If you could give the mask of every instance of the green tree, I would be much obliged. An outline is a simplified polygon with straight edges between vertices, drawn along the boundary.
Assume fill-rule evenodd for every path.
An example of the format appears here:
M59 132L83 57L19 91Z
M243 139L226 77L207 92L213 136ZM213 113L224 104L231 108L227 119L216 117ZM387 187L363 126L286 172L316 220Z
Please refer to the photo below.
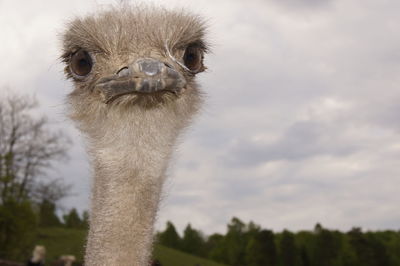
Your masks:
M234 217L228 225L228 230L227 234L225 238L225 247L226 259L224 262L230 265L235 266L240 266L245 265L245 255L247 242L245 238L246 226L240 219Z
M160 233L159 236L159 243L162 245L172 248L176 249L180 249L181 245L181 239L176 230L174 224L173 226L172 222L168 221L166 227L165 231Z
M56 205L48 200L43 200L39 206L39 226L45 227L56 226L60 226L61 224L60 220L56 214Z
M354 228L348 233L349 241L354 250L357 257L358 263L357 265L370 266L385 266L390 265L386 248L381 240L379 240L375 233L368 233L364 234L360 228Z
M227 256L225 250L226 252L225 245L225 237L222 235L216 233L208 237L206 244L208 256L207 257L215 261L220 262L225 262Z
M248 242L254 237L260 233L261 229L261 227L253 222L251 221L245 226L244 233L244 240L246 243L245 247L246 246L247 247Z
M86 209L84 212L83 210L82 217L82 228L84 229L88 229L89 227L89 213Z
M366 234L366 237L368 241L372 251L373 255L373 261L374 261L373 265L385 266L389 266L390 265L389 256L387 249L383 241L378 238L378 233L374 233L370 232Z
M65 226L69 228L81 228L83 227L83 223L78 214L77 210L74 208L72 208L68 214L63 216Z
M309 266L311 265L310 258L310 257L305 246L302 246L300 249L300 265L303 266Z
M34 197L38 187L42 187L46 183L40 178L44 176L47 170L51 167L55 160L66 158L66 154L67 146L69 141L62 132L51 132L48 128L48 123L46 118L42 116L37 118L31 114L37 106L35 99L26 96L12 95L12 96L0 98L0 204L10 199L18 201L30 200Z
M28 201L18 201L10 199L0 204L0 258L14 260L18 260L21 258L26 257L30 254L36 232L37 224L37 217L32 209L31 203Z
M295 243L295 239L294 234L286 230L284 230L282 234L282 236L279 247L281 261L281 265L284 266L293 266L298 265L298 251Z
M334 266L339 258L339 256L341 249L341 245L340 234L335 233L323 228L320 224L317 224L314 231L315 233L315 241L313 261L313 265L318 266Z
M273 266L277 265L277 255L274 237L274 233L269 230L262 230L249 241L246 250L246 264L244 265L251 266Z
M51 132L46 117L33 115L37 106L35 99L25 96L12 94L7 97L0 97L0 257L14 259L19 259L31 252L32 239L38 224L37 214L33 210L34 205L42 203L44 198L51 194L47 192L65 191L65 187L56 187L59 183L54 183L43 178L48 170L56 161L66 157L68 138L61 132ZM44 215L49 210L39 209L39 215ZM56 193L51 193L59 199L60 195Z
M181 250L185 252L199 256L206 256L205 251L206 253L205 246L205 241L201 233L198 231L192 228L190 224L188 224L184 231L183 237L181 243Z
M388 256L390 257L390 261L391 265L400 265L400 231L396 232L387 230L385 231L376 233L377 237L382 241L387 249Z

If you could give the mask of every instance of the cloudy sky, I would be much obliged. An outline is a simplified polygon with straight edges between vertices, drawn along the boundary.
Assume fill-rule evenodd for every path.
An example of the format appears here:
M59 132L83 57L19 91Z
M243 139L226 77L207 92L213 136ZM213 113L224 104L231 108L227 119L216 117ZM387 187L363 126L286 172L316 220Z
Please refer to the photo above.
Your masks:
M175 157L158 221L159 228L171 219L180 230L189 222L206 233L223 232L231 217L236 216L247 222L253 220L264 227L279 230L286 228L293 230L310 229L318 222L327 227L347 230L354 226L361 226L366 229L400 229L400 223L400 35L400 2L396 0L244 0L171 1L155 1L171 7L185 7L208 18L210 29L209 37L214 51L205 59L210 71L199 76L203 88L208 94L207 102L201 115L187 133ZM64 97L71 89L71 84L63 79L62 66L58 60L60 44L57 37L69 19L106 6L116 1L83 1L79 0L57 1L22 1L0 0L0 94L5 93L8 86L13 91L36 95L41 104L41 112L46 113L54 125L69 134L74 141L70 151L70 161L59 164L57 174L73 184L75 194L62 202L65 208L87 209L89 205L90 171L79 134L64 115Z

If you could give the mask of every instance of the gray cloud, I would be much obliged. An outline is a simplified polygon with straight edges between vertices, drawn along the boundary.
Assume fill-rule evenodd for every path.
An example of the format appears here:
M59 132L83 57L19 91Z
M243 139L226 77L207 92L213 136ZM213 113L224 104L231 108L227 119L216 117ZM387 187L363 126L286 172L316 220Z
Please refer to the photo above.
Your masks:
M167 220L172 220L182 229L188 222L208 233L225 230L225 223L234 215L277 230L287 228L294 230L312 227L318 221L333 228L347 229L354 225L370 228L395 228L400 220L397 203L400 199L397 191L399 170L397 166L400 158L399 113L399 55L400 37L398 33L400 3L394 0L381 2L369 0L361 4L357 1L286 0L282 1L191 1L169 0L162 3L169 6L186 6L210 18L210 36L214 45L214 53L205 58L210 71L199 77L208 96L203 113L185 136L177 158L177 163L170 171L170 179L159 220L160 226ZM57 63L58 51L57 33L72 14L85 12L96 8L95 3L75 1L45 1L41 7L34 3L0 1L0 26L2 46L0 53L0 80L21 92L36 92L42 105L42 111L75 139L70 162L59 166L58 172L68 181L74 184L75 196L65 200L65 207L88 208L90 179L90 170L78 134L65 117L64 99L72 84L63 80L62 66ZM101 5L110 3L104 0L96 2Z
M326 7L330 5L335 1L333 0L279 0L281 1L273 0L269 0L269 2L275 3L292 9L305 8L309 8L313 9L317 8Z
M257 166L258 164L278 160L304 160L314 156L328 155L333 156L346 156L356 151L360 148L356 143L346 142L336 142L334 134L340 134L340 132L331 132L332 128L314 121L301 121L295 123L289 127L277 141L270 143L263 143L259 141L241 140L234 144L232 148L227 151L227 156L220 159L230 166L241 167ZM341 129L334 129L339 131Z

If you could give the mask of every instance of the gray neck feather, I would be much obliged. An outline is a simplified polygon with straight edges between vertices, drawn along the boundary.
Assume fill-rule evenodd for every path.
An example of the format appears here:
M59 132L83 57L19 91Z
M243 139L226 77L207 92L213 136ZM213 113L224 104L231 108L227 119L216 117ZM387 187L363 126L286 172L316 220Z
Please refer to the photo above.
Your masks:
M137 266L146 266L152 251L153 229L165 176L165 171L179 133L188 123L200 102L200 97L194 97L195 101L176 100L177 104L148 110L141 110L137 108L117 110L96 110L96 116L82 116L83 109L80 113L78 108L95 109L89 105L76 106L79 115L71 115L88 138L88 150L92 160L94 175L89 235L86 248L85 265L90 266L130 265Z

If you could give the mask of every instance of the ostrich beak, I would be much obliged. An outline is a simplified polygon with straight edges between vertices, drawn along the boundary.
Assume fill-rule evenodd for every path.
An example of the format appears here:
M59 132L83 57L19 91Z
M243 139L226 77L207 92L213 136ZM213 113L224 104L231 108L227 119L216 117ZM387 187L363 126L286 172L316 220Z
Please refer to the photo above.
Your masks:
M104 102L109 103L122 95L131 94L140 94L144 95L149 94L153 94L159 92L170 92L177 94L186 86L186 82L183 76L169 65L157 60L150 58L142 58L127 66L120 69L116 74L99 79L95 85L95 90L98 90L102 96Z

